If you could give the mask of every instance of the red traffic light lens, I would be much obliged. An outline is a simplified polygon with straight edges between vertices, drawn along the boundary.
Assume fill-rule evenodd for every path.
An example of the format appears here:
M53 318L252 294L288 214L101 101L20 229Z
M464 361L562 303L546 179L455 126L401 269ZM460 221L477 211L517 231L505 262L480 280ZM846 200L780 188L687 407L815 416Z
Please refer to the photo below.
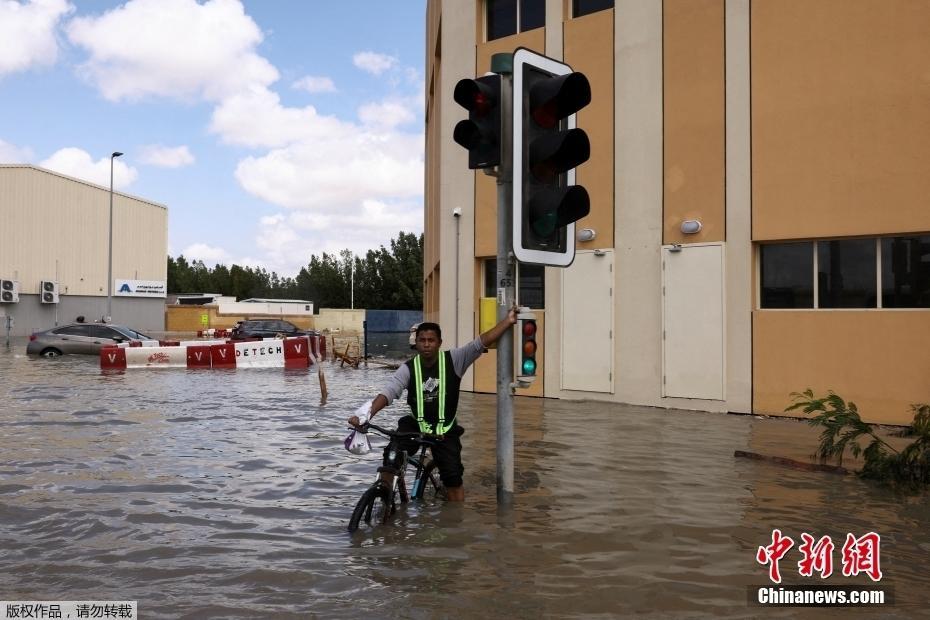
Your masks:
M535 336L537 329L535 321L524 321L523 328L522 327L524 336L531 337Z
M463 79L458 82L454 90L453 98L461 106L479 116L483 116L490 112L493 107L495 102L491 87L487 84L475 79Z
M478 114L483 116L485 114L490 110L492 103L489 97L479 91L474 95L473 102L473 106L471 109Z

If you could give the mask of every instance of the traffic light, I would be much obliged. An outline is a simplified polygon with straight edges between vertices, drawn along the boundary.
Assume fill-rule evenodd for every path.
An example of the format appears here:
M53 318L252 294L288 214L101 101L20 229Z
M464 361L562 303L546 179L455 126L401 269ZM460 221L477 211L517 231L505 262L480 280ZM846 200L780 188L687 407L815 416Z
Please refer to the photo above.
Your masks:
M519 356L520 362L516 379L518 383L529 384L536 378L537 365L537 326L534 314L526 309L521 309L517 316L520 342L520 352Z
M590 145L587 134L575 126L575 113L591 102L590 84L584 74L572 71L569 66L521 47L513 55L513 132L513 247L516 258L521 262L566 267L573 261L575 248L574 223L590 213L590 199L584 187L575 184L574 168L590 158Z
M453 139L469 151L469 168L474 169L495 167L500 164L501 156L501 75L494 74L471 79L462 79L456 84L453 95L454 100L469 112L469 119L458 122L454 128Z

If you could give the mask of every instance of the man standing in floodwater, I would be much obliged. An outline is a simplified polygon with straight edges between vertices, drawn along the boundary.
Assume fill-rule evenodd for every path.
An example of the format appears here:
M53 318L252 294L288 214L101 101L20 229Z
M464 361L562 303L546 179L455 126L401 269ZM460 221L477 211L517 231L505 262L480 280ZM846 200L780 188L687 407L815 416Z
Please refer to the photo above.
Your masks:
M415 340L416 356L399 367L372 402L369 418L398 398L407 390L407 401L412 413L398 419L397 431L430 433L442 437L431 449L449 501L464 501L463 472L460 437L465 431L456 421L461 379L470 365L492 344L516 323L517 308L513 307L500 322L471 342L461 347L446 351L440 349L442 342L440 325L424 321L417 327ZM409 454L414 454L419 445L409 440L400 444ZM361 421L356 415L349 418L350 425L357 427Z

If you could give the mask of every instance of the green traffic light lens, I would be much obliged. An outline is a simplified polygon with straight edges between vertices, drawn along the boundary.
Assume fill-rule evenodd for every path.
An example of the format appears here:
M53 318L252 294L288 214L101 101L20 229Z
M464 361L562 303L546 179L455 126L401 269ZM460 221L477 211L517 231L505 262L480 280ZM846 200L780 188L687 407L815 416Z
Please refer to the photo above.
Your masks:
M557 213L553 211L534 215L530 222L530 226L535 234L543 237L547 237L553 234L556 229L557 219Z
M534 375L536 370L536 364L535 360L531 359L525 359L522 364L523 375Z

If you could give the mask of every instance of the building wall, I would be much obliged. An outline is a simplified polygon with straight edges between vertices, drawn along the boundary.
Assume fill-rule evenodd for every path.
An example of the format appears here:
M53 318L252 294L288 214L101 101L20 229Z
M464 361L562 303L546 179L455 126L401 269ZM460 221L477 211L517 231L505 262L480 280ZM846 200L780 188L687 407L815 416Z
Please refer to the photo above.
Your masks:
M930 210L925 207L930 189L930 105L927 59L930 55L930 3L911 0L776 0L754 0L751 15L752 103L752 232L755 241L802 239L930 231ZM930 401L930 352L920 345L930 328L930 310L869 310L755 311L753 318L754 361L753 384L754 410L779 415L788 403L788 393L811 387L819 394L831 389L858 404L865 418L901 424L910 420L909 404Z
M35 332L74 322L78 316L84 316L87 322L98 320L106 314L106 297L75 295L61 296L58 304L41 303L38 295L21 295L19 304L0 304L0 317L7 315L14 317L14 325L11 334L18 337L27 336ZM125 324L144 333L165 331L165 307L164 300L159 298L136 298L114 297L112 301L112 311L115 323ZM5 333L5 324L0 320L0 332Z
M17 331L54 326L54 310L27 303L27 296L38 295L41 280L50 280L59 282L60 300L58 314L63 321L69 322L79 313L90 319L102 317L106 311L108 260L110 193L108 189L32 166L22 165L0 165L0 220L2 224L0 247L0 278L19 280L21 303L6 305L6 313L16 318ZM114 279L167 281L167 210L164 206L114 191L113 198L113 231L112 274ZM163 329L163 312L152 313L153 301L163 307L163 298L118 298L114 292L112 303L114 322L131 324L139 329Z
M316 329L322 331L342 331L361 334L366 311L362 309L321 309L318 315L263 312L239 313L221 313L222 308L215 304L203 306L187 306L173 305L165 306L161 304L160 308L164 316L165 331L174 332L194 332L205 329L229 329L235 326L238 321L250 319L273 318L286 320L303 329Z
M772 311L755 311L753 319L754 353L754 409L760 413L786 415L784 410L791 402L790 393L812 389L819 397L832 390L844 398L855 402L863 419L892 424L908 424L912 418L910 404L930 402L930 355L926 354L924 343L930 342L930 322L926 311Z
M620 402L661 405L661 275L660 249L662 242L663 158L662 4L647 0L623 0L615 2L616 122L614 175L617 181L615 228L616 250L615 311L616 357L614 399Z
M755 241L895 233L930 230L930 209L926 209L926 198L930 193L930 139L930 85L927 62L930 51L930 3L919 0L756 0L752 4L752 113L753 237Z
M909 403L929 401L930 354L917 345L930 327L930 310L766 310L758 308L758 244L775 241L917 233L930 235L930 212L921 205L930 188L930 114L926 59L930 57L930 2L909 0L616 0L614 9L571 19L569 1L547 0L547 27L486 43L483 31L483 2L441 2L442 39L454 29L454 44L442 45L447 62L453 52L476 60L444 71L440 108L447 110L442 127L450 131L429 148L440 153L443 187L459 183L460 193L439 193L440 210L463 207L462 232L473 231L473 248L462 242L451 256L444 250L452 236L440 229L441 263L448 269L457 257L459 305L450 315L473 324L483 287L481 259L497 255L495 179L467 171L466 152L451 141L451 127L464 114L450 99L454 81L486 72L492 54L525 46L567 62L590 77L594 101L578 115L592 142L592 159L578 168L578 181L592 193L592 213L578 224L597 230L596 240L578 247L613 252L614 330L613 392L564 392L559 383L560 341L571 336L572 326L564 324L560 285L571 269L546 269L545 348L542 395L708 410L781 414L791 393L810 387L821 393L831 388L859 404L867 420L907 423ZM709 243L723 244L725 394L721 401L663 397L663 246ZM486 355L476 366L475 390L494 390L495 355ZM703 230L694 236L680 233L682 220L700 219ZM457 303L441 288L439 306ZM475 333L459 327L459 337Z
M664 161L664 244L721 241L726 240L725 209L725 108L724 4L723 0L665 0L663 17ZM696 219L702 222L702 230L696 234L682 234L681 229L682 220Z

